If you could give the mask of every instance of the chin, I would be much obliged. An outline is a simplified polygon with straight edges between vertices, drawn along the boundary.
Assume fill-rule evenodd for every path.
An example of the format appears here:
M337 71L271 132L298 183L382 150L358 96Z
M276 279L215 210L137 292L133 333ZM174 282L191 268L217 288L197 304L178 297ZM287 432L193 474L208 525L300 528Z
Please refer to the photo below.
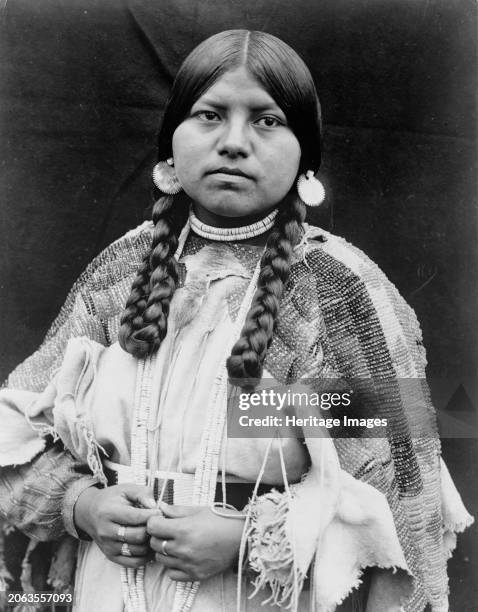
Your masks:
M205 205L202 205L205 210L212 214L224 217L236 218L237 217L248 216L256 214L260 214L260 211L256 211L247 206L241 205L235 202L223 202L216 204L209 202Z

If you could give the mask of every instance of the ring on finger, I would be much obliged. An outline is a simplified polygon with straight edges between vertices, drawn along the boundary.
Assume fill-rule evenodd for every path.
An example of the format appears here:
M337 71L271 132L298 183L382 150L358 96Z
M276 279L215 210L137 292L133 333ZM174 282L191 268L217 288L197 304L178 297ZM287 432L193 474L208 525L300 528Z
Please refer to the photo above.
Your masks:
M126 540L126 527L125 525L120 525L119 528L118 526L117 535L120 541L125 542Z
M163 540L161 546L162 554L166 556L169 556L167 551L166 550L167 540Z
M121 547L121 554L122 556L131 557L133 556L128 544L129 543L124 542Z

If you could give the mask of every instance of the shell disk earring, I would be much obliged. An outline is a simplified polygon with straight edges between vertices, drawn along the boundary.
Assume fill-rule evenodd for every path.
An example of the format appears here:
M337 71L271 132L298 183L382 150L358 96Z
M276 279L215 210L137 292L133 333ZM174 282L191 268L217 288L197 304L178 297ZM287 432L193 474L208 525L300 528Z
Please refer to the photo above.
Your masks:
M181 191L182 187L177 177L174 167L174 162L173 158L169 158L165 161L158 162L154 167L152 175L154 183L159 190L166 194L173 195L178 193Z
M297 181L297 189L300 199L307 205L312 207L319 206L323 201L325 197L325 191L321 181L314 177L314 173L312 170L308 170L305 174L300 175Z

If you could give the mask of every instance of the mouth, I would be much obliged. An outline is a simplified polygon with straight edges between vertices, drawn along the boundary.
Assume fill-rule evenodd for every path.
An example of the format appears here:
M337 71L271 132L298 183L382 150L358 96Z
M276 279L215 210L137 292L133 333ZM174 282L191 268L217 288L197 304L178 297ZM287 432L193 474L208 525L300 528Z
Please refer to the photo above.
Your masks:
M251 179L252 177L241 170L237 168L225 167L221 167L212 171L208 172L208 174L224 174L232 176L237 176L246 178Z

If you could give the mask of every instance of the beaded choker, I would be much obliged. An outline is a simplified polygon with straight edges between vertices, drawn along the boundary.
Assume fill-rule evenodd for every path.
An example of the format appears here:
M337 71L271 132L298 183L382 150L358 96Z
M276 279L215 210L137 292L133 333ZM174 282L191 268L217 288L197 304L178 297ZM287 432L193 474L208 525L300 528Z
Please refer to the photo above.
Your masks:
M200 236L211 240L220 241L236 241L243 240L257 236L266 232L273 227L275 218L278 213L278 209L274 209L271 213L261 220L255 223L245 226L227 228L210 226L200 221L191 210L189 216L190 226L195 233Z

